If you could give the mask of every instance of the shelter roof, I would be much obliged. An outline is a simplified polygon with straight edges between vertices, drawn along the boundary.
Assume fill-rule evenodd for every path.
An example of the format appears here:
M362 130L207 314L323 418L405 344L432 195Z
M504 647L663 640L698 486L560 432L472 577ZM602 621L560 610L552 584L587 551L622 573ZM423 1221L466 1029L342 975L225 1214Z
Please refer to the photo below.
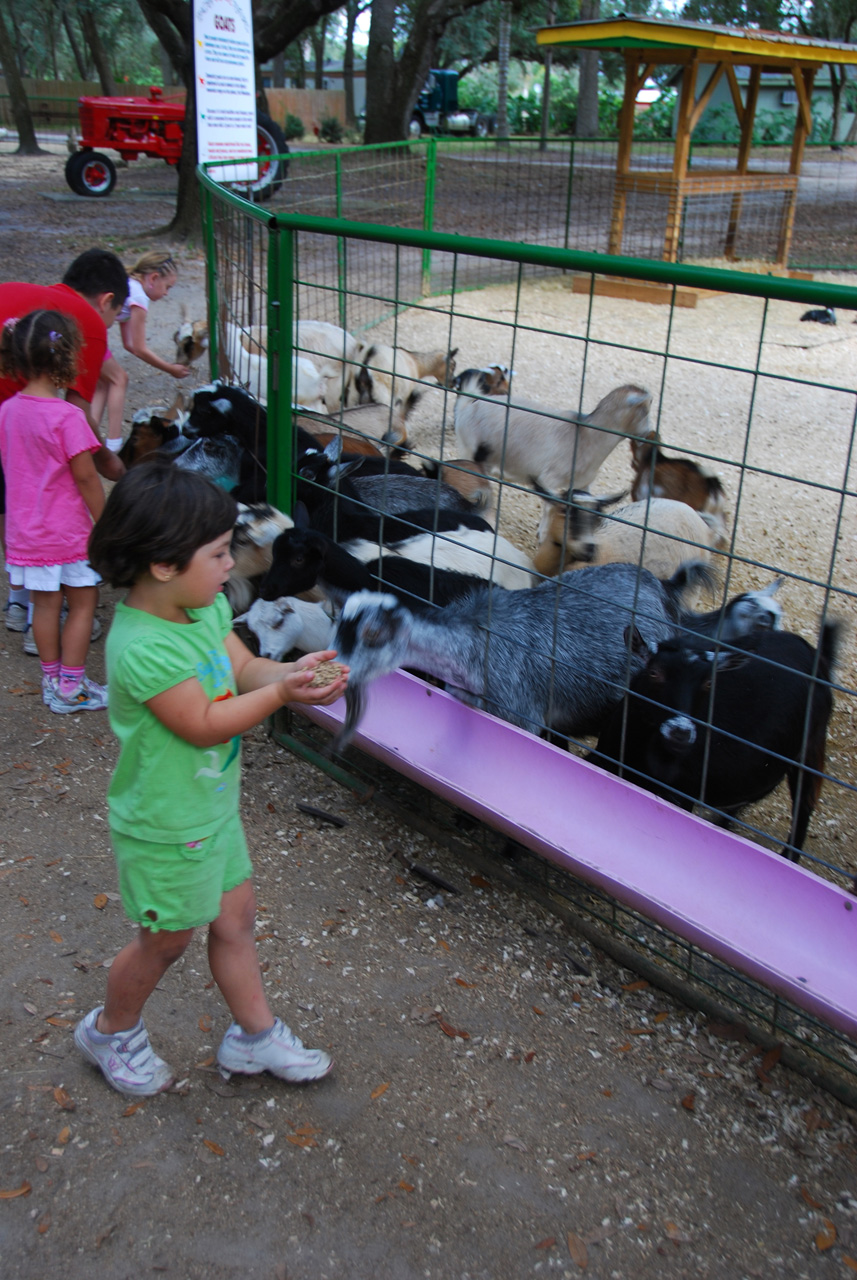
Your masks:
M792 34L657 18L619 15L613 18L543 27L537 30L537 42L542 45L565 44L591 48L638 49L645 52L650 61L681 63L696 55L698 60L750 64L816 64L820 63L857 64L857 46Z

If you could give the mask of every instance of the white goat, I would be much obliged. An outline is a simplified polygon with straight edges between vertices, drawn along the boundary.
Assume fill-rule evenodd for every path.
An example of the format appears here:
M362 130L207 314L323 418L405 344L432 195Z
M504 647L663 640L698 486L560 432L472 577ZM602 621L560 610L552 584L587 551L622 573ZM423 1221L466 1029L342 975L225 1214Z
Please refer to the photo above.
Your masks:
M334 325L316 321L301 321L295 324L293 335L295 350L292 404L314 412L328 413L336 410L344 401L353 369L353 361L358 345L352 335ZM244 328L225 320L223 354L229 375L262 403L266 404L268 375L267 354L267 327L262 325Z
M596 498L587 491L574 490L568 504L551 504L547 526L534 559L535 568L539 573L550 576L585 564L600 565L619 562L641 564L658 578L668 578L685 562L692 560L708 563L711 559L711 549L720 543L720 527L716 517L695 511L685 503L661 498L631 503L604 516L604 510L622 497Z
M642 388L628 383L609 392L589 414L579 414L528 401L510 403L504 398L475 398L471 395L459 395L455 401L454 422L456 436L462 454L486 466L490 471L529 486L547 500L563 497L573 489L588 488L607 456L622 438L645 436L649 430L648 414L652 394ZM540 530L546 529L548 514L546 510Z
M247 611L235 619L235 623L242 622L258 637L260 656L279 661L293 648L306 653L328 650L334 626L333 606L329 602L314 603L294 597L282 597L274 601L255 600Z

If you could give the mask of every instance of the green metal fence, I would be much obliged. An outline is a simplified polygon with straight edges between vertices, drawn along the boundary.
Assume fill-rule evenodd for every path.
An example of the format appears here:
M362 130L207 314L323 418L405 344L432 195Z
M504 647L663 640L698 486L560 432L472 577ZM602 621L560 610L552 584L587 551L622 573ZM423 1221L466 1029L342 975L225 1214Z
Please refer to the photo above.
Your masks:
M537 139L517 138L502 146L494 140L454 140L430 138L415 142L321 152L293 152L289 179L277 196L273 207L293 212L444 232L607 253L614 194L617 142L611 139L553 139L543 151ZM857 148L807 147L798 190L791 258L793 267L849 269L857 265ZM731 196L727 194L692 197L684 202L679 260L687 262L722 258L731 213ZM782 197L750 192L744 196L736 253L740 259L773 261L779 236ZM661 258L667 197L637 192L629 198L622 248L632 257ZM671 141L634 143L633 168L670 170L674 156ZM714 144L694 147L690 170L735 169L736 147ZM790 155L787 147L773 144L754 147L749 166L752 172L788 173Z
M360 336L413 350L458 348L458 369L500 363L512 369L510 397L587 413L612 387L629 382L653 394L652 421L666 449L691 457L721 478L730 515L725 549L714 553L722 600L780 577L786 626L816 643L822 619L836 616L849 624L836 676L824 787L804 853L804 863L841 886L851 887L857 876L857 662L852 641L857 597L857 490L853 449L857 435L857 346L850 325L857 317L857 288L848 285L596 254L426 228L439 222L443 173L418 166L430 148L314 156L290 199L312 202L313 214L248 203L201 173L207 244L213 369L228 375L227 348L237 331L254 336L265 357L243 381L267 404L267 436L257 446L267 457L269 499L286 511L293 510L293 321L326 320ZM408 426L413 462L456 457L453 393L428 381ZM541 505L527 487L499 477L496 518L498 531L530 555L534 552ZM738 829L771 849L788 838L789 806L783 787L743 817ZM807 1031L804 1015L784 1016L777 1002L777 1034L793 1034L804 1050L824 1041L824 1053L849 1073L855 1071L854 1050L842 1039ZM620 440L597 476L598 492L619 492L632 480L627 444ZM801 322L805 309L836 308L836 326ZM712 964L706 978L729 1005L731 987ZM382 222L390 208L404 221L395 227ZM647 930L626 922L620 927L642 939ZM578 753L593 743L570 742Z

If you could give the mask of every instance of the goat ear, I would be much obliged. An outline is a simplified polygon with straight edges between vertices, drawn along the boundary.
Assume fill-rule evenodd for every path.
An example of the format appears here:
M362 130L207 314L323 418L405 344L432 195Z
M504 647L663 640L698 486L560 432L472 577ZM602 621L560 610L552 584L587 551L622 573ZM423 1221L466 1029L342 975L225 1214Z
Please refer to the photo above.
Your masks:
M652 651L646 643L642 635L637 627L628 625L624 630L624 640L626 647L630 648L631 653L647 660L651 656Z
M330 463L336 464L340 461L342 453L342 438L337 434L328 442L323 451L324 455Z
M594 499L595 507L599 513L603 513L608 508L615 505L626 497L628 493L627 489L616 494L600 498Z
M302 502L297 502L294 511L293 519L295 529L308 529L310 523L309 512L307 506Z

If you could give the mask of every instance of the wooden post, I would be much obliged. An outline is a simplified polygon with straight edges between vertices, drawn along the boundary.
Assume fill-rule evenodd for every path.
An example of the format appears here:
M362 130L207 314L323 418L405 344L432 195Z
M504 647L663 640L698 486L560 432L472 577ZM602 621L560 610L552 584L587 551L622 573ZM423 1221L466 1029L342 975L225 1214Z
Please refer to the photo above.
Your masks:
M617 155L616 178L608 250L610 254L621 254L627 197L626 178L630 170L635 105L639 84L637 52L625 51L625 83L623 103L620 118L619 141Z
M752 66L747 93L747 100L740 116L741 133L736 172L742 175L747 173L752 146L754 122L759 93L761 77L761 66ZM733 195L724 249L725 257L730 260L735 259L735 247L743 200L743 194L739 191Z
M662 260L673 263L677 257L691 137L691 123L694 110L698 62L695 53L685 67L677 123L672 175L672 189L669 203Z
M812 128L811 99L816 68L795 66L792 70L798 97L798 113L791 152L789 172L797 179L800 173L805 145ZM787 266L793 232L797 192L797 180L786 196L777 250L776 263L782 267Z

